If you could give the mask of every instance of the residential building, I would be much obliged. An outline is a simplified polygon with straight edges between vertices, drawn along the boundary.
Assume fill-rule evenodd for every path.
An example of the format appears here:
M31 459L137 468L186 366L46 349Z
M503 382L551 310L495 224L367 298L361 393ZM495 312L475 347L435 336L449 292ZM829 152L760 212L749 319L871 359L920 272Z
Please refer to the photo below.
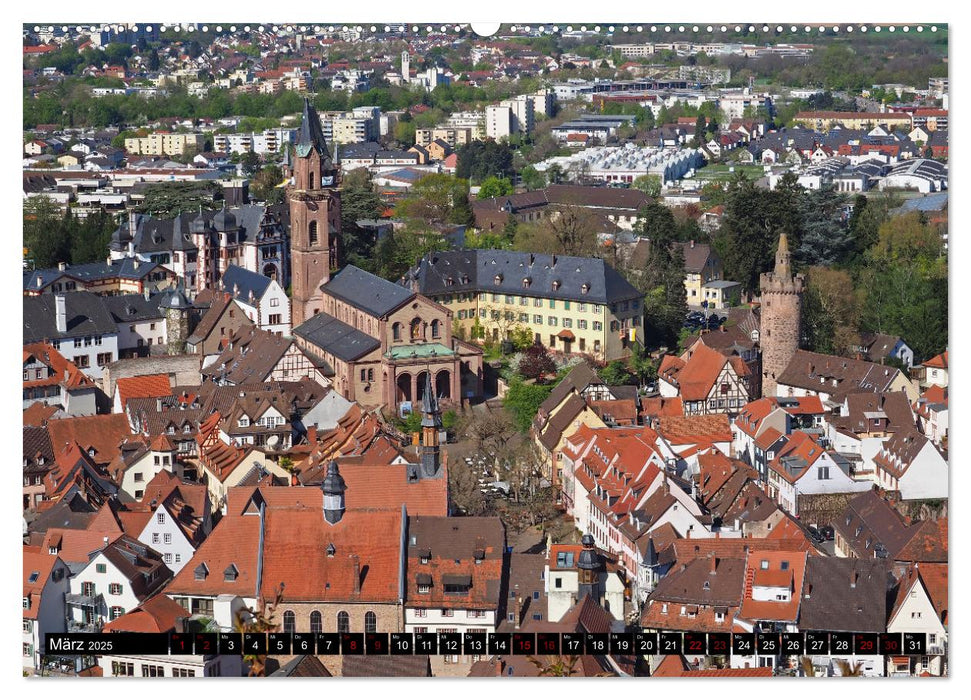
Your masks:
M162 589L171 577L171 572L163 562L160 554L127 535L122 535L111 542L105 542L101 549L93 553L88 563L70 579L70 593L65 596L68 632L99 632L106 622L120 617Z
M193 149L197 152L204 150L205 135L192 133L177 133L157 132L144 137L130 137L125 139L125 150L131 155L166 156L175 156L182 155Z
M549 544L546 553L546 563L543 578L546 586L547 608L547 619L551 622L557 622L572 608L588 595L617 620L625 620L625 581L622 577L615 558L595 547L593 538L588 534L583 536L581 544Z
M775 499L781 507L794 517L800 517L799 502L801 497L823 494L838 494L857 493L872 490L873 483L865 478L855 478L848 460L841 458L839 454L825 450L810 436L800 431L795 431L789 436L768 465L767 491L769 496Z
M879 393L904 392L910 401L916 401L918 395L914 384L894 367L853 359L815 353L803 350L795 350L789 362L777 376L777 389L765 395L794 396L818 396L825 406L832 408L842 403L848 394L863 392ZM765 337L763 332L761 341L763 346L763 366L766 360Z
M268 381L296 381L303 377L307 377L324 386L330 386L332 371L328 362L321 362L316 356L309 354L296 340L251 326L228 337L223 350L214 360L202 369L203 381L211 381L221 386L232 385L261 384Z
M702 344L697 344L686 361L677 356L669 355L664 357L658 370L659 389L662 397L680 397L684 403L685 415L706 415L716 413L735 414L749 402L754 393L751 371L742 358L737 356L727 356Z
M25 296L82 291L111 295L126 294L142 294L156 291L174 284L177 280L176 274L160 264L129 257L100 262L77 265L59 264L58 269L39 269L23 272L23 292Z
M823 132L829 131L835 126L845 129L860 129L867 130L872 129L875 124L886 124L889 128L901 127L908 131L912 128L912 116L906 113L878 112L873 113L853 112L815 111L817 112L800 112L795 115L794 121L798 124Z
M888 594L893 580L885 561L811 556L807 559L798 626L801 632L829 632L879 634L887 632ZM831 646L827 656L812 655L811 659L818 675L832 676L841 674L839 661L860 666L860 675L871 677L883 676L886 657L873 653L840 653Z
M23 612L22 667L35 671L41 669L41 657L45 655L46 635L66 632L65 597L69 590L70 571L58 555L40 547L23 547Z
M241 307L248 318L259 329L279 335L290 336L290 301L284 289L276 280L231 264L224 273L220 282L223 291L232 295L237 304Z
M452 518L425 516L410 516L407 525L407 560L403 618L405 632L454 633L474 633L483 634L495 632L498 624L504 578L507 573L504 526L497 517ZM436 659L433 663L443 661L448 664L470 663L479 659L470 655L444 655L446 659Z
M879 452L872 458L875 468L874 479L881 488L898 492L902 500L947 499L949 491L948 462L932 441L914 429L897 432L883 442Z
M61 408L65 414L72 416L92 415L96 413L96 387L92 380L50 344L41 342L24 345L23 374L23 408L26 409L36 402Z
M133 256L138 260L148 260L172 271L194 296L206 289L217 287L222 276L231 264L276 280L283 286L290 281L290 262L285 252L290 243L289 211L285 205L243 205L217 211L200 211L197 215L183 214L171 219L157 219L145 214L132 214L114 231L109 247L113 260L124 260Z
M903 633L924 634L927 654L918 656L904 654L887 659L888 675L925 675L942 676L947 675L948 657L948 628L950 620L948 614L948 563L935 564L914 564L909 566L897 582L897 589L886 626L887 632L899 634Z
M444 142L454 149L473 141L473 129L468 127L464 128L448 127L437 127L430 129L416 129L416 145L421 146L426 148L435 141L440 140Z
M487 231L504 228L511 217L522 224L545 219L554 220L565 212L580 209L590 217L591 223L610 231L622 230L631 231L638 220L639 212L648 202L646 195L638 190L570 185L550 185L544 189L473 201L472 205L476 229Z
M643 339L642 294L602 259L554 255L550 256L501 250L463 250L431 253L421 259L417 267L407 273L404 282L414 290L445 306L473 339L506 340L516 328L528 328L537 343L559 352L589 354L601 362L629 356L633 343Z
M118 357L119 328L107 310L101 298L89 292L74 292L66 294L50 294L23 297L23 341L26 346L40 342L49 344L67 360L92 379L100 379L104 368Z

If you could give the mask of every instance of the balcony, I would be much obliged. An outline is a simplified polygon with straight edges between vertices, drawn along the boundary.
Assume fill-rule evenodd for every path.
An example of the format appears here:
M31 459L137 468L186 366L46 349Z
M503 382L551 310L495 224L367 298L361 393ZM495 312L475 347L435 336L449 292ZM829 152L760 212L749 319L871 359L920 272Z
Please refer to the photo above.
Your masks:
M102 623L86 623L73 620L67 620L67 632L72 633L99 633L102 628Z
M65 594L65 605L73 605L85 607L100 607L103 602L103 596L99 593L92 594L76 593L69 593Z

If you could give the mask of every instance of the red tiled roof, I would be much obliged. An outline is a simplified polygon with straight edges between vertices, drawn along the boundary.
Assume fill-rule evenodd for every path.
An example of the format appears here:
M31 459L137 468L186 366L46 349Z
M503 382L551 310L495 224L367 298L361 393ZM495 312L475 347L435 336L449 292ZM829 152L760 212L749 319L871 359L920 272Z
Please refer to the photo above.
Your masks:
M796 621L802 594L807 555L806 551L770 551L761 549L750 551L746 559L745 587L739 617L752 621L760 620L792 622ZM778 586L784 577L791 583L791 596L789 601L763 601L753 599L753 585ZM768 569L761 569L761 561L768 561ZM786 571L781 569L783 562L788 562Z
M127 416L120 413L50 420L47 425L55 453L61 452L66 445L77 443L85 452L90 447L95 448L94 460L97 464L108 465L120 454L119 446L124 440L132 437Z
M940 368L947 369L948 365L948 353L947 351L930 359L923 363L924 367Z
M30 426L43 427L47 422L51 416L58 412L59 408L56 406L50 406L40 401L31 404L23 413L23 426Z
M68 388L94 387L95 383L72 362L68 360L57 350L47 343L40 342L23 346L23 360L25 364L32 358L41 362L50 370L44 378L24 381L22 385L26 388L63 385Z
M729 442L733 439L728 416L724 414L713 414L709 415L676 417L672 416L662 416L659 420L658 433L670 443L679 445L692 444L710 444L716 442Z
M120 398L123 411L129 398L153 398L170 396L172 392L169 377L165 374L157 374L117 379L116 390Z
M103 631L108 632L133 632L162 633L176 631L176 621L181 618L189 618L191 613L164 594L159 594L145 601L131 611L105 624Z
M48 554L47 548L29 547L23 547L22 569L23 581L23 597L30 597L30 610L23 610L23 617L27 619L37 619L40 607L40 598L42 591L51 575L52 570L58 558L57 556ZM33 573L37 574L36 580L31 583L30 578Z

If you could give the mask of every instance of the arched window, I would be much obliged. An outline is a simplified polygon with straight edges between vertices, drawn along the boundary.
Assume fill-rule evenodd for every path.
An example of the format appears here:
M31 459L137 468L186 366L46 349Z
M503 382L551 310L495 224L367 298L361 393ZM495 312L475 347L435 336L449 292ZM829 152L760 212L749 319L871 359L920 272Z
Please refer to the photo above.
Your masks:
M401 341L401 334L402 324L399 322L395 322L392 327L393 333L393 341Z
M316 245L318 242L318 225L316 221L311 221L309 225L309 241L310 245Z
M286 633L291 633L291 634L295 632L295 615L293 611L288 610L283 613L283 631Z
M337 621L338 633L348 633L350 630L349 618L349 614L345 611L340 611L337 616Z
M312 171L310 171L308 181L308 189L312 190L315 189L315 173Z
M376 615L373 611L368 611L365 616L365 633L376 633L377 631L376 624L377 626L377 620Z
M412 321L410 325L410 334L411 340L422 340L422 323L420 318L416 317Z
M440 322L436 319L431 322L432 336L434 338L440 338Z
M315 610L311 612L310 619L310 633L322 633L322 622L321 613Z

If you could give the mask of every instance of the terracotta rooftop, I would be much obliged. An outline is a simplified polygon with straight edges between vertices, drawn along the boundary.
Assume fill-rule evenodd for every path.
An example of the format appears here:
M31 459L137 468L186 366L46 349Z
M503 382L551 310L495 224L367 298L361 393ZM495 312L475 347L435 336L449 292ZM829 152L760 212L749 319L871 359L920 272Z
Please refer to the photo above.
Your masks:
M171 384L167 374L158 374L154 375L146 375L135 377L119 378L116 383L116 391L120 398L122 410L126 409L127 401L132 398L149 398L166 397L171 395Z

